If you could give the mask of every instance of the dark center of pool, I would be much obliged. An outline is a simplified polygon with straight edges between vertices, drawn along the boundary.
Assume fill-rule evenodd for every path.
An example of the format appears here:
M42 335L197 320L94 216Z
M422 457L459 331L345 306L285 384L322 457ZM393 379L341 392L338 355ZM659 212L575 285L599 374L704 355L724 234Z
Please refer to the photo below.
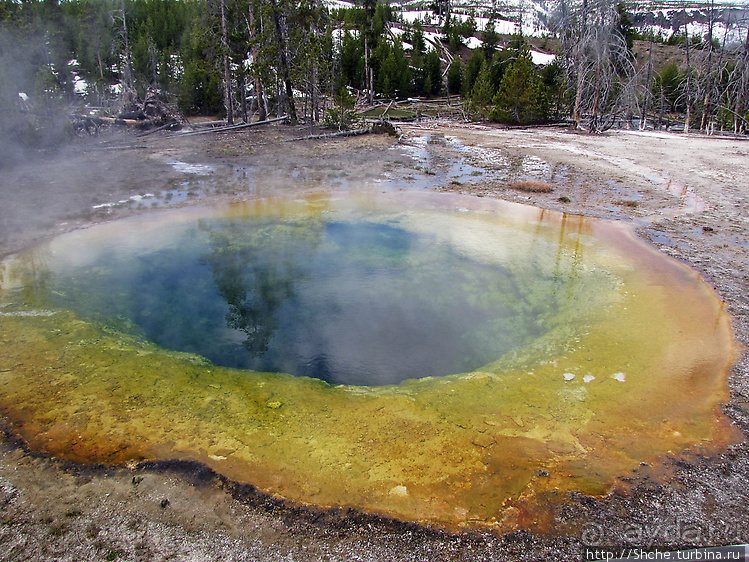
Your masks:
M322 214L311 217L232 216L202 220L171 234L178 242L150 249L145 233L141 242L121 245L116 243L82 265L57 265L48 288L52 306L71 308L86 316L145 337L166 348L201 355L217 365L319 378L334 384L371 385L395 384L406 379L473 371L546 332L564 278L547 276L532 266L532 257L524 267L525 279L501 266L471 259L434 234L416 233L403 228L396 219L344 220Z

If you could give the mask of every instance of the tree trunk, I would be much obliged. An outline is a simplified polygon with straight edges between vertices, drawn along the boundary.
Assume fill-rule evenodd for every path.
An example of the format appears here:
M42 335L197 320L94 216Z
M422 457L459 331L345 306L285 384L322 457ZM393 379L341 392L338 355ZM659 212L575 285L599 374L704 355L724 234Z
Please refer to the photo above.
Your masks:
M265 103L262 86L259 76L258 71L253 71L254 85L258 111L258 121L264 121L267 117L267 109ZM255 25L254 12L254 1L249 2L249 20L247 24L251 46L251 52L253 59L253 67L257 62L257 46Z
M233 106L231 82L231 77L229 61L229 52L227 27L225 13L225 0L220 0L220 9L222 32L221 40L223 69L224 73L224 101L226 109L226 119L228 124L231 125L234 123L233 114Z
M282 31L278 12L278 8L276 0L270 0L274 22L278 38L279 46L279 56L287 101L289 109L289 116L292 123L296 123L298 119L295 106L293 94L293 86L290 78L287 61L285 40Z
M367 92L367 102L371 105L373 102L374 93L373 70L371 63L373 47L374 32L373 23L376 10L377 0L365 0L364 5L366 16L366 21L365 26L369 27L365 31L365 80Z
M663 82L661 80L661 85L659 95L659 108L658 119L656 128L660 130L662 125L665 108L665 94L663 86Z
M713 44L712 46L714 21L713 16L714 15L713 8L714 0L710 0L708 32L708 54L706 74L705 94L700 129L704 131L707 129L710 110L712 87L712 64Z
M369 72L369 78L368 99L370 104L374 103L374 88L373 73L373 69L370 65Z
M567 36L567 30L568 26L566 0L560 0L561 22L561 51L564 58L565 64L564 66L567 83L571 83L571 71L572 65L570 59L570 55Z
M689 133L691 114L691 107L692 103L691 96L691 73L692 75L689 53L689 44L690 40L688 32L688 24L685 18L684 28L686 60L686 69L687 73L686 82L686 111L684 129L684 133Z
M645 96L644 96L642 113L640 121L640 130L644 130L646 127L647 114L651 92L652 59L653 37L651 33L648 56L648 66Z
M724 36L721 46L721 50L719 54L718 62L717 66L718 72L718 79L716 85L718 88L721 82L721 77L723 73L723 68L724 54L726 51L726 44L729 32L730 22L730 12L731 11L727 12ZM721 134L724 129L724 124L721 118ZM726 92L718 92L718 98L720 101L720 97Z
M596 68L595 94L592 112L591 125L591 130L596 132L597 128L597 118L599 102L600 98L601 86L601 68L599 63Z
M156 87L158 86L158 72L159 64L158 57L155 44L152 38L149 33L148 40L148 49L149 61L151 68L152 73L151 80L151 84Z
M312 118L314 122L319 122L318 93L318 65L316 60L313 64L312 81L313 79L311 95L312 99L311 101L312 105Z
M101 54L99 50L98 49L96 54L97 62L97 66L99 73L100 80L103 81L104 79L103 66L101 58Z
M369 34L365 31L364 42L364 47L365 79L364 83L367 97L367 102L371 105L373 101L372 96L370 90L370 78L369 53Z
M125 52L125 66L123 70L123 78L121 86L121 90L122 100L124 105L129 105L135 101L136 95L133 78L132 67L132 60L129 42L128 31L126 21L125 0L121 0L121 10L124 46Z
M747 34L744 46L744 50L740 59L740 64L739 83L737 93L734 115L734 131L737 135L740 130L740 118L742 108L744 91L746 87L746 79L747 59L749 56L749 25L747 28Z
M573 112L573 119L576 130L581 128L581 109L583 92L584 78L584 66L580 65L578 69L577 82L575 101Z
M276 88L276 114L279 118L283 112L286 101L284 98L284 90L282 86L282 81L277 78L275 86Z
M581 111L583 100L583 91L585 82L585 78L588 70L584 52L585 46L581 45L587 32L587 22L588 0L583 0L582 4L581 25L580 30L583 36L578 42L577 48L582 50L572 54L577 67L577 84L573 114L573 118L576 129L580 129L582 116Z
M247 95L246 88L246 72L243 68L239 73L238 78L239 82L238 87L241 97L240 102L240 106L243 120L246 124L248 121Z

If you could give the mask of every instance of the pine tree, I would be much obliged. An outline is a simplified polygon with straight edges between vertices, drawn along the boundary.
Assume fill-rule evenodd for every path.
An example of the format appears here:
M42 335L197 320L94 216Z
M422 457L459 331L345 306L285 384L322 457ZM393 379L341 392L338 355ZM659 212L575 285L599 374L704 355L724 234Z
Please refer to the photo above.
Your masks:
M543 122L547 119L548 112L543 95L541 93L541 82L532 62L531 55L527 48L523 46L517 57L504 74L498 90L493 99L495 107L492 115L493 119L506 123L519 124L527 124Z
M474 85L478 77L482 67L486 62L483 50L481 49L475 49L472 53L470 58L466 66L464 74L464 93L466 97L471 97Z
M481 67L476 80L473 86L470 97L472 110L478 112L482 117L486 118L489 113L489 106L492 102L494 94L491 84L488 64L484 61Z
M448 69L447 80L448 94L453 95L460 94L463 86L463 66L460 58L456 56Z
M433 49L426 54L424 61L425 83L427 79L430 85L425 87L425 94L438 95L442 92L442 74L440 57L437 51Z

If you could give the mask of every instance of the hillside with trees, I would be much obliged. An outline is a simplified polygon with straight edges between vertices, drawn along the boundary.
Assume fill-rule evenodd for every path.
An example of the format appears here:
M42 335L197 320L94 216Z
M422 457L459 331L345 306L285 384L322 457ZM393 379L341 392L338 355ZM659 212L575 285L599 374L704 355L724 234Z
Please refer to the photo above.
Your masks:
M494 3L482 10L436 1L422 18L407 17L403 7L370 0L355 5L342 2L328 5L316 0L4 0L0 2L0 116L4 136L35 147L55 142L75 129L97 128L100 116L141 118L160 103L175 110L154 125L176 119L176 115L212 115L231 123L287 115L290 120L347 127L345 116L354 104L388 103L415 97L460 99L465 117L522 125L566 121L581 129L598 132L613 126L679 126L689 129L745 131L749 74L749 21L744 10L700 4L698 29L694 17L633 14L614 0L558 0L543 11L533 2L501 7ZM677 50L672 62L664 67L653 54L664 44Z

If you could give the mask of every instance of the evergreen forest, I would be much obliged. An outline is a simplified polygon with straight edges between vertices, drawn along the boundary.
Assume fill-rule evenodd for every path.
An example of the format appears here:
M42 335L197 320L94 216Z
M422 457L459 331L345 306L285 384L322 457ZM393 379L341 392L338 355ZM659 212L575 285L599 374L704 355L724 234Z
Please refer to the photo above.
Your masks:
M508 15L489 10L488 22L479 26L472 10L458 18L445 0L431 5L440 23L405 22L399 6L375 0L325 5L317 0L0 0L0 112L3 134L31 144L46 142L49 129L65 134L64 122L71 113L90 111L113 114L149 96L178 107L182 115L209 115L234 123L285 115L293 122L329 124L340 129L349 126L354 104L390 103L410 98L457 100L465 117L518 125L565 121L594 133L622 123L660 124L679 119L685 128L745 130L749 73L749 27L742 21L721 20L724 13L716 9L705 34L693 35L679 26L667 37L634 29L625 5L611 0L558 0L545 23L544 44L556 57L552 63L534 64L530 39L523 35L523 11ZM650 58L635 60L632 48L634 40L650 46L667 43L679 49L679 61L657 70ZM502 36L493 29L498 19L518 21L516 34ZM728 30L747 36L743 41L728 40Z

